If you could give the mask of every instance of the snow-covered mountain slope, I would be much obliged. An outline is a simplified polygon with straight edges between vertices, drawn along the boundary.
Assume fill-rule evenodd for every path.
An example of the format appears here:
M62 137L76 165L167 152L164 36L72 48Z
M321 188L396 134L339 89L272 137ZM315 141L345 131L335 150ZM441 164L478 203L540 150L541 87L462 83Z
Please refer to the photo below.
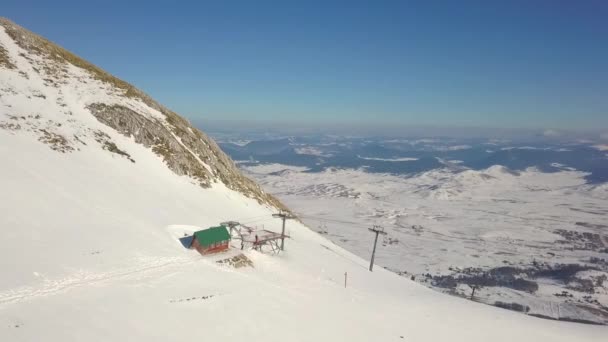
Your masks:
M48 57L34 49L30 51L18 45L5 28L13 24L2 21L0 32L0 117L2 124L0 131L0 275L0 341L160 341L194 339L237 341L489 341L604 341L607 328L538 319L440 294L377 267L372 274L367 269L367 262L324 239L296 221L289 221L286 252L276 257L249 250L244 251L255 267L235 269L215 263L216 257L204 257L183 247L176 238L196 227L207 227L228 219L263 222L265 228L278 231L281 223L270 215L276 211L273 200L257 190L252 182L248 191L234 182L247 182L237 174L223 175L219 160L223 158L212 142L193 131L203 146L187 141L187 136L169 122L168 135L176 134L175 140L164 140L172 152L159 156L158 150L137 135L149 129L159 134L169 116L144 101L125 96L114 87L75 64L62 64L61 77L45 79ZM174 154L187 152L196 160L180 169L173 163L182 159ZM194 175L185 170L200 170L196 163L209 171ZM107 107L122 106L106 119ZM345 271L349 281L344 288Z
M276 199L265 193L253 182L242 176L231 160L219 148L216 143L181 117L158 103L139 90L41 37L5 19L0 18L0 129L31 136L55 151L68 154L86 153L93 149L102 149L128 162L137 163L128 145L133 142L149 148L164 161L169 168L179 175L188 176L194 182L204 187L219 182L256 200L277 207L283 206Z

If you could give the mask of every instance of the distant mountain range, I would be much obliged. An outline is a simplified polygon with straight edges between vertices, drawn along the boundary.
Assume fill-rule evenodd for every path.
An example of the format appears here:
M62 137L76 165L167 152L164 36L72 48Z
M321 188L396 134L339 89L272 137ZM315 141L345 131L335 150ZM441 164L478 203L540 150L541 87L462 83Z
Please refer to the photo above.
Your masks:
M571 168L589 173L586 178L589 183L600 183L608 181L608 153L595 145L586 143L540 144L509 142L494 142L490 140L468 140L448 138L429 138L391 139L380 137L354 138L329 136L312 137L308 136L302 137L295 136L288 138L251 140L246 144L234 144L231 140L220 137L220 147L234 159L243 162L278 163L308 167L311 172L318 172L328 167L349 168L358 168L363 167L369 172L401 174L412 174L445 167L463 169L483 170L494 165L502 165L513 170L522 170L533 167L545 172L557 172L565 168ZM247 134L240 134L240 139L247 139Z

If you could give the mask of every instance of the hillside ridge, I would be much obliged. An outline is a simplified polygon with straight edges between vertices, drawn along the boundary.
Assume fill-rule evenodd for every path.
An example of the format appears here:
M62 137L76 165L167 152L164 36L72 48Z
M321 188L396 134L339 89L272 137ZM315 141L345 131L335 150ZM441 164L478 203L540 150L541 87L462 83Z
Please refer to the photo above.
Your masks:
M41 89L35 89L30 96L47 103L53 100L47 93L49 88L58 93L54 106L71 109L65 115L73 115L75 111L85 111L92 115L100 122L127 137L133 137L136 143L144 145L162 158L168 167L177 174L190 177L203 187L208 187L219 181L229 188L240 192L265 204L287 211L286 207L272 195L266 193L255 183L241 173L233 162L210 137L190 124L187 120L159 103L137 88L52 42L24 28L5 18L0 18L0 25L20 50L16 55L6 43L0 43L0 68L11 72L12 83L21 78L20 82L26 82L36 75L42 82ZM75 122L56 122L61 120L54 120L52 125L42 125L36 121L45 120L45 113L24 113L8 104L4 118L0 116L0 128L16 131L29 127L29 131L37 134L40 141L49 144L54 150L66 153L78 151L78 146L86 143L82 133L68 136L54 129L54 125L69 125ZM73 109L64 99L69 96L64 86L79 88L80 83L90 84L90 80L107 88L92 89L92 94L88 94L84 106ZM103 149L124 156L133 162L128 152L121 149L103 132L95 131L92 135ZM8 97L17 97L21 92L4 83L1 91ZM87 81L70 66L82 71L92 79Z

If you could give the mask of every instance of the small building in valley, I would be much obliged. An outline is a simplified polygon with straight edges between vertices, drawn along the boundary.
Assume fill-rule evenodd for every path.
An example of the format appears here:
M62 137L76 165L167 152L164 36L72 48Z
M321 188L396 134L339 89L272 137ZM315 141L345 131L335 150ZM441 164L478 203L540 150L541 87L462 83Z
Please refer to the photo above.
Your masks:
M204 255L221 252L228 249L231 237L225 226L217 226L195 232L190 247L197 250L200 254Z

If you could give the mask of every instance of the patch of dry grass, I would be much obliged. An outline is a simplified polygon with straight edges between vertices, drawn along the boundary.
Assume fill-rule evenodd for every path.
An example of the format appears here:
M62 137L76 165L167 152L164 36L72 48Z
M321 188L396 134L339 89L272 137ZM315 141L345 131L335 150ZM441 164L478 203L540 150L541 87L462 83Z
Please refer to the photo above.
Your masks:
M0 23L5 29L8 35L22 48L26 50L45 57L58 63L58 66L45 66L46 72L55 73L63 69L60 65L67 62L75 66L89 71L94 78L110 84L125 91L125 96L134 97L140 96L139 91L130 84L115 77L94 65L48 40L16 24L5 18L0 18ZM2 60L2 54L0 51L0 65Z
M16 67L12 62L10 58L7 50L1 45L0 46L0 67L4 67L10 69L16 69Z
M116 144L110 141L105 141L103 148L104 149L116 154L120 155L126 158L132 162L133 163L135 163L135 160L131 158L130 154L118 148Z
M38 140L43 143L49 145L51 149L60 152L65 153L74 151L74 148L70 144L68 140L63 136L59 134L45 130L46 129L40 129L41 135Z
M114 153L124 157L131 161L133 164L136 161L126 152L122 150L113 142L111 140L110 136L103 132L98 130L99 131L94 131L95 140L102 145L102 148L112 153Z

